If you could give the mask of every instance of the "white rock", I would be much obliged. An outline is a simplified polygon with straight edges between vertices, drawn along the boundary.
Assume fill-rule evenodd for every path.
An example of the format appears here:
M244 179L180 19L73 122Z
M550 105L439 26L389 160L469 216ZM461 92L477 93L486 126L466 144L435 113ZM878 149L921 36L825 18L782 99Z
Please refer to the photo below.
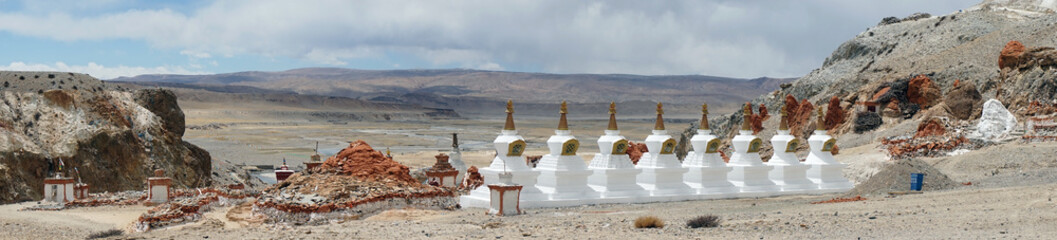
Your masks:
M1011 131L1016 127L1017 121L1014 115L1006 109L1000 101L993 99L991 99L983 104L983 108L980 120L976 127L976 131L970 134L970 138L980 139L994 141L1008 136Z

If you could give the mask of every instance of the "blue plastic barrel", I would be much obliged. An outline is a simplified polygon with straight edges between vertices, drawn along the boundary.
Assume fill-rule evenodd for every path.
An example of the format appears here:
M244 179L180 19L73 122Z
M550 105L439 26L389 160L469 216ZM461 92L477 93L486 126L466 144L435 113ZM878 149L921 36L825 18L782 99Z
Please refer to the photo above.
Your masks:
M925 174L921 173L911 173L911 190L916 191L921 191L923 183L923 178Z

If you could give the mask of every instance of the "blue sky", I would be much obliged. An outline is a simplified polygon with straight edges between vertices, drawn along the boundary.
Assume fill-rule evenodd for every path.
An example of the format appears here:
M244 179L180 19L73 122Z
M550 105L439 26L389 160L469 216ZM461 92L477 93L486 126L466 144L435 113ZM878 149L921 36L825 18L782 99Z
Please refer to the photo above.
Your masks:
M273 0L185 1L75 0L37 1L0 0L0 70L81 71L103 79L144 74L201 74L246 71L277 71L306 67L338 67L362 69L423 69L450 68L559 73L612 73L658 75L699 74L732 77L793 77L805 74L818 66L837 46L888 16L904 17L917 11L941 15L967 8L977 2L960 0L824 1L734 1L722 0L700 1L491 1L481 0L419 1Z

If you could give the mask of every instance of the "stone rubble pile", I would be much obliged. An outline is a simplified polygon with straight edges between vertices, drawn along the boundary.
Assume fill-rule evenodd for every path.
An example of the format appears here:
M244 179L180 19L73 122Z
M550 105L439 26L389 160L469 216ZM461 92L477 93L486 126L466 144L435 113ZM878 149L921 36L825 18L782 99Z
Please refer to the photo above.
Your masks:
M266 222L276 223L315 224L325 223L332 220L358 219L390 209L408 207L431 209L453 209L458 208L454 189L424 185L411 176L407 167L374 150L365 141L355 141L336 155L326 160L320 167L294 174L288 179L265 190L260 198L254 205L254 212L267 216Z
M201 219L203 213L209 210L213 207L222 206L231 206L240 204L244 202L249 198L255 197L259 195L257 191L238 189L223 189L221 190L208 188L206 189L182 189L175 192L169 202L161 204L149 210L140 216L135 223L134 228L138 231L142 232L163 227L171 226L195 222Z

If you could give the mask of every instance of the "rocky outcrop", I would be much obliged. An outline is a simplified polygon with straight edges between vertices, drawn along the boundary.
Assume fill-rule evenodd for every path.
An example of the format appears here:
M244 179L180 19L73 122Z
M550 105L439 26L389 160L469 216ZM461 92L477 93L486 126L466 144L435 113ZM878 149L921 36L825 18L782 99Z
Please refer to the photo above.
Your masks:
M943 123L941 123L939 119L935 118L931 118L920 123L914 136L918 138L930 136L941 136L946 133L946 129Z
M10 83L0 94L0 169L0 202L7 203L17 201L38 200L42 198L43 179L54 175L60 158L65 166L63 173L67 176L80 177L81 181L90 185L92 192L138 190L145 189L147 179L155 169L164 169L173 179L174 188L206 187L211 184L211 160L209 153L181 139L182 130L165 124L184 121L174 97L164 94L165 90L131 92L106 89L103 82L83 74L35 72L0 72L0 80ZM136 99L157 99L157 105L141 105Z
M972 138L994 141L1009 136L1008 134L1017 126L1017 121L1015 116L1005 108L1001 102L994 99L990 99L983 104L983 109L980 120L976 126L976 131L968 135Z
M134 98L136 103L142 106L159 117L164 129L165 129L179 137L183 136L185 129L185 119L184 114L177 102L177 96L171 91L163 89L142 89L135 92Z

